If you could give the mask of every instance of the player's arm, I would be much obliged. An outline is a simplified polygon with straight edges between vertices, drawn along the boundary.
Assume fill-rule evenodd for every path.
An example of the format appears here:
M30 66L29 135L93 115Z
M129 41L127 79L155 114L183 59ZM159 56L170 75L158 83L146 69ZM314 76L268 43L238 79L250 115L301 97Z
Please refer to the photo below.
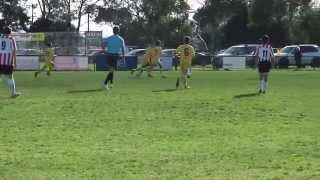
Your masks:
M181 46L179 46L176 51L177 59L179 61L180 61L181 55L182 54L182 50Z
M122 40L122 49L121 47L122 51L122 55L124 61L125 59L125 43L123 39Z
M254 55L255 59L256 66L257 64L258 66L259 56L259 48L260 50L259 46L257 49L256 47L256 51Z
M191 50L192 52L192 57L195 57L195 50L192 46Z

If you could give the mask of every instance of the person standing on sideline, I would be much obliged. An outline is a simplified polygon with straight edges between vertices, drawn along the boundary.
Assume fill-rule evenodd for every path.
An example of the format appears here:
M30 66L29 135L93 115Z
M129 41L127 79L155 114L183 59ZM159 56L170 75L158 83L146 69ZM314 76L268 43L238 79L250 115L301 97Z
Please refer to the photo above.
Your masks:
M259 94L264 93L266 93L268 86L268 77L272 64L274 60L274 56L273 52L272 47L270 44L270 38L268 35L264 35L262 38L262 43L258 48L256 54L256 59L258 67L259 75L260 79Z
M107 55L107 62L109 66L109 72L104 82L104 88L108 90L113 87L114 73L114 72L117 68L117 63L120 58L120 54L124 60L125 56L125 43L123 38L119 35L120 31L120 28L117 26L116 25L113 29L113 31L114 35L108 37L103 39L102 46L105 51Z
M13 71L16 66L16 43L15 39L11 36L11 28L7 27L6 27L1 30L0 43L0 75L2 79L6 82L9 87L10 92L12 98L19 97L17 96L22 95L16 91L16 87L15 82L13 75Z
M301 67L301 61L302 55L301 50L299 45L295 48L294 53L294 55L296 63L296 67L299 68Z
M191 39L189 36L185 36L187 37L184 37L184 44L180 45L177 49L176 51L179 58L180 65L180 69L181 73L179 78L177 78L176 87L176 89L178 89L180 84L180 81L182 81L185 89L189 89L191 87L189 87L187 78L189 69L190 69L192 64L192 60L195 55L195 51L193 46L190 45L191 41Z

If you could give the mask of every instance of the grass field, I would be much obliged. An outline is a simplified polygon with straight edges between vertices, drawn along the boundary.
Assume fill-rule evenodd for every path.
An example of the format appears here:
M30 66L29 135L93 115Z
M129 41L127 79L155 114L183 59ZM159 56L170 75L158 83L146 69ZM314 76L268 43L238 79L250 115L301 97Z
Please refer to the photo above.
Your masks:
M152 79L145 77L138 79L131 77L128 72L117 73L115 88L108 92L101 90L101 83L104 78L104 73L92 72L57 72L48 78L44 74L35 80L31 72L17 72L15 76L18 88L24 95L16 99L8 98L9 93L3 81L0 85L0 179L33 179L70 179L74 180L83 179L213 179L221 180L228 179L265 179L316 180L320 178L320 71L273 71L270 78L270 90L266 95L256 96L257 82L257 71L233 71L227 72L195 71L191 80L192 89L173 91L177 72L168 73L168 79L161 79L159 75Z

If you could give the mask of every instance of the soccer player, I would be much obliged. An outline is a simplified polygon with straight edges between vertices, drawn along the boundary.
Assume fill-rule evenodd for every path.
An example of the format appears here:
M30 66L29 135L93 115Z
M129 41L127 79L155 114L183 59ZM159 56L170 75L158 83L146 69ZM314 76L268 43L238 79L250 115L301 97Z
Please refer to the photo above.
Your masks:
M0 37L0 75L2 79L6 82L9 87L10 92L12 98L19 97L17 96L22 95L16 91L16 87L15 82L13 75L13 71L16 65L16 43L15 39L11 36L11 30L9 27L5 27L2 31L2 35Z
M135 75L139 78L142 74L145 68L147 68L148 77L153 77L153 74L152 76L151 72L155 66L159 66L160 68L160 72L162 75L162 77L166 77L162 74L162 66L160 60L161 50L162 52L161 41L159 40L157 40L155 46L147 49L145 55L144 54L144 59L142 64L137 70L132 70L131 73L132 74L136 73L134 72L137 71L139 72Z
M46 71L47 76L50 76L52 69L53 71L54 63L54 50L51 43L47 43L43 53L40 56L40 62L44 62L45 63L44 65L39 71L35 72L34 76L37 77L41 72Z
M183 82L184 88L189 89L190 87L188 84L188 80L187 78L189 69L190 69L192 64L192 60L195 55L195 51L193 47L193 46L190 45L191 41L191 39L189 36L185 36L187 37L184 37L184 44L180 45L177 49L177 54L179 58L180 65L180 69L181 73L179 78L177 78L176 87L178 89L181 81Z
M114 72L117 68L117 63L120 58L120 55L122 55L122 58L125 59L125 43L123 38L119 35L120 31L120 29L117 25L113 29L113 33L115 34L111 36L103 39L103 43L102 45L103 49L105 49L107 56L107 60L109 67L109 72L104 82L104 88L108 90L113 87Z
M262 40L262 44L257 48L256 57L258 68L260 80L259 93L259 94L264 93L266 93L268 86L268 77L271 67L272 64L274 60L274 56L273 52L272 47L270 44L270 38L268 35L264 35L261 40Z

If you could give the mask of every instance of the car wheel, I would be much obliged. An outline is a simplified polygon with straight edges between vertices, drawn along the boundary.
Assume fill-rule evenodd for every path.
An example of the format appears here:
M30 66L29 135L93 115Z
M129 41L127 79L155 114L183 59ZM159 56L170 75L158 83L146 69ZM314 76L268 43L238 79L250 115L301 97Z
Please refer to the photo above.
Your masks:
M313 58L311 65L311 67L316 68L316 67L320 67L320 59L318 56L317 58Z
M278 65L280 69L288 69L289 65L289 61L288 58L281 58L279 61Z

